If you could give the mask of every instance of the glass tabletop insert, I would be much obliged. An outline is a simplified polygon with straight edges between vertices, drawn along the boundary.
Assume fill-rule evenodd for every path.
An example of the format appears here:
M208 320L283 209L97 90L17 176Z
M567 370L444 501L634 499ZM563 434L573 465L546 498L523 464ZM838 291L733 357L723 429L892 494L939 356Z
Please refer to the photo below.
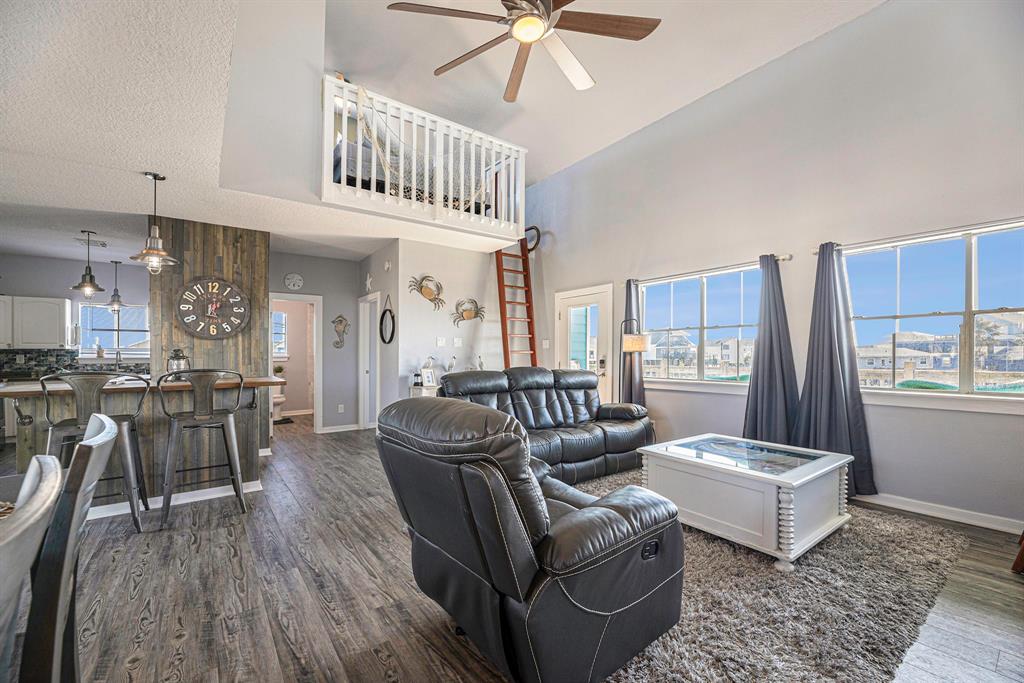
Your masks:
M697 459L712 463L775 475L782 474L815 460L821 456L759 445L745 440L727 437L709 437L690 442L681 441L669 446L668 451L683 453Z

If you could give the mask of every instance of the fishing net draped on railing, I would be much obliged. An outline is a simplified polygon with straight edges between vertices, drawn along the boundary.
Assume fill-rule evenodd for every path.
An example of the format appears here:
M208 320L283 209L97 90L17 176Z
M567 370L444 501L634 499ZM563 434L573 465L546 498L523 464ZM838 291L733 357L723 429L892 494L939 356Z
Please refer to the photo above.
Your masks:
M524 218L524 170L525 150L465 127L371 93L360 87L338 81L338 91L333 98L333 182L359 192L375 193L405 203L444 210L457 217L522 225Z

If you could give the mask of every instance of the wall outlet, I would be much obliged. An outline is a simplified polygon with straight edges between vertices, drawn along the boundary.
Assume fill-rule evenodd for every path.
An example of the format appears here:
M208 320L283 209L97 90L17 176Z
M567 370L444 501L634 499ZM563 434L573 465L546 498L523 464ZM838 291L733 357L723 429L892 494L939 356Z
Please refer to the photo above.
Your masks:
M437 337L436 343L437 347L444 347L447 345L447 341L446 337Z
M550 348L550 340L548 339L543 339L542 342L542 349L546 350Z
M25 355L23 354L16 354L15 358L15 362L20 365L25 363Z
M453 343L454 347L462 347L463 343L463 339L459 337L457 337L453 339Z
M338 404L337 409L338 414L342 414L345 412L345 408L344 404Z

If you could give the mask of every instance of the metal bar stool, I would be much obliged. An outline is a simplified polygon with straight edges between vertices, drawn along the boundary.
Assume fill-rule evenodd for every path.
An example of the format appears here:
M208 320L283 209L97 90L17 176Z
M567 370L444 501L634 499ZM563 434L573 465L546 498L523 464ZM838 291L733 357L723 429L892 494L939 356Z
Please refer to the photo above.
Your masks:
M169 419L169 430L166 453L161 528L167 523L176 474L195 471L228 467L231 474L227 477L219 477L188 483L193 484L210 483L230 479L242 512L247 512L247 507L243 496L235 415L240 405L243 386L242 375L234 371L205 369L174 371L161 376L156 383L163 411ZM184 432L202 429L220 429L227 454L227 462L222 464L178 469L180 459L179 446ZM164 399L169 390L165 385L167 381L188 381L191 386L191 410L170 412ZM238 384L233 406L226 408L215 408L216 383L227 375L237 378Z
M133 414L108 415L118 426L118 449L123 475L101 478L100 482L123 479L123 495L127 498L133 524L138 532L142 531L139 509L140 503L145 510L150 510L141 457L137 420L150 390L150 382L142 376L126 373L106 371L64 371L41 378L40 383L44 394L45 416L49 427L46 453L59 458L63 468L67 468L75 445L84 439L91 415L102 413L100 401L103 388L114 378L129 378L144 384ZM52 418L51 399L48 383L64 382L72 388L75 405L75 416L55 422ZM113 493L94 496L98 499L121 495Z

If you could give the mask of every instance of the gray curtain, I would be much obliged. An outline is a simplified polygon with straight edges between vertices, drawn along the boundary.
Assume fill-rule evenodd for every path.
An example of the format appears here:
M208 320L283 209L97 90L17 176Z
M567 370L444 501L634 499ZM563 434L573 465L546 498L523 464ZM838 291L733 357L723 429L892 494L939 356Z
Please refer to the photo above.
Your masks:
M763 255L759 258L762 282L759 319L747 400L743 437L789 445L796 418L799 399L795 369L779 267L775 255Z
M848 495L869 495L878 493L874 484L869 442L857 368L845 269L839 246L834 243L823 243L819 248L805 378L793 437L795 445L854 455L848 489Z
M619 399L621 402L645 405L645 393L643 381L642 354L621 352ZM624 332L636 334L640 332L638 320L640 316L639 295L639 285L637 280L629 278L626 282L626 301L624 315Z

